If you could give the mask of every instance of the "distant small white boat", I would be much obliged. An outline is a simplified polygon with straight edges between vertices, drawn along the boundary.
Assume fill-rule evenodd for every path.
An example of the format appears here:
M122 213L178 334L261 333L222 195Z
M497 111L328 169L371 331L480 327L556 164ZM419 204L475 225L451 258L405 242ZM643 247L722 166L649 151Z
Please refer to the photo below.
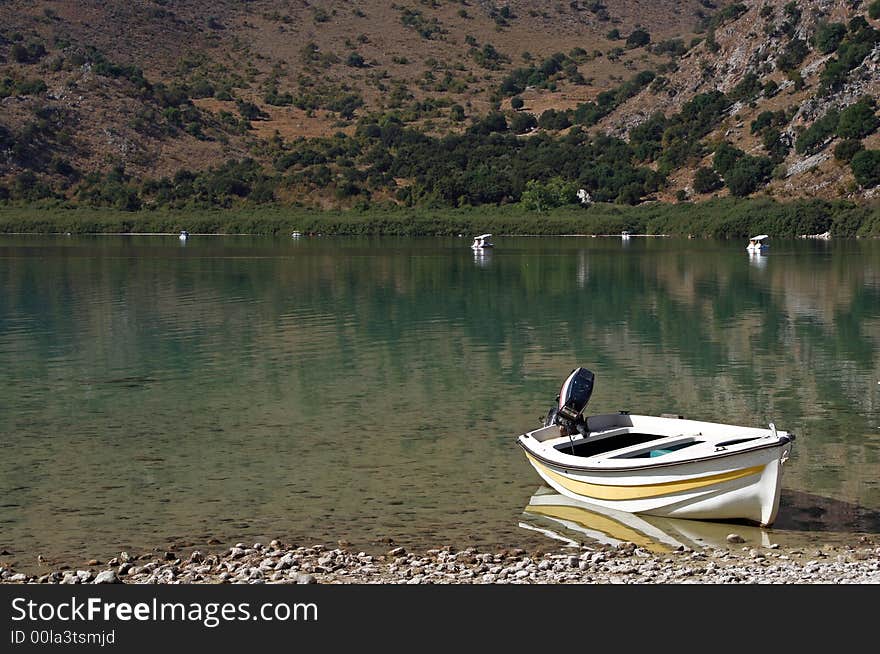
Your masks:
M186 230L182 230L179 235L179 239L182 241L188 240L187 239L189 235L189 234Z
M746 250L753 252L760 252L766 250L769 246L766 239L770 239L768 235L759 235L750 238Z
M624 241L629 239L631 235L629 231L625 230L621 232L621 237Z
M487 233L475 237L473 242L471 248L476 250L478 249L491 248L495 245L488 240L493 234Z
M293 231L291 235L292 238L299 238L302 236L301 232L297 231Z

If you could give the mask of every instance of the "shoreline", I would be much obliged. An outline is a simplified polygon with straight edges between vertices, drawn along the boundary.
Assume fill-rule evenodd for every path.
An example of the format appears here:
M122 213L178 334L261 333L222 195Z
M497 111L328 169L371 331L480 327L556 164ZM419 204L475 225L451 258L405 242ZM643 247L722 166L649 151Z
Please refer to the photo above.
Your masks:
M194 234L290 236L293 231L331 236L350 235L432 236L487 233L513 235L617 235L626 230L632 235L738 239L765 232L773 238L796 238L828 234L834 238L880 236L880 202L854 202L846 200L748 198L716 198L697 202L624 204L596 203L587 206L569 205L541 211L530 210L518 204L484 205L473 207L416 207L378 205L365 208L320 209L302 206L262 205L241 205L223 209L214 207L148 208L137 211L63 204L0 204L0 233L37 234L59 233L84 234L112 233L145 234L178 234L182 229Z
M63 565L34 574L0 566L0 584L264 584L574 584L880 584L880 538L860 535L853 544L792 547L753 545L737 534L732 524L726 547L710 546L697 550L683 546L659 552L627 541L617 545L597 544L553 544L528 550L516 548L490 550L471 547L460 549L448 545L412 550L391 542L383 553L372 553L340 545L335 547L325 544L297 545L274 539L267 544L258 542L250 545L240 542L231 547L213 550L168 551L137 554L122 552L106 561L91 560L84 566Z

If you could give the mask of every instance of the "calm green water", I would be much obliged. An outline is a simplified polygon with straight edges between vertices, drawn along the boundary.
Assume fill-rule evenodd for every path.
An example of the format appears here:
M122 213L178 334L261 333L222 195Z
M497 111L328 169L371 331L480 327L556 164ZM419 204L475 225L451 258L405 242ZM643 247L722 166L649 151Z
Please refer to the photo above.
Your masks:
M305 238L301 239L195 236L182 244L175 236L3 237L0 245L0 548L22 567L38 554L67 561L180 544L280 538L302 544L342 540L369 550L389 538L408 545L515 546L545 537L520 526L525 508L540 482L515 443L516 435L539 424L568 371L581 364L597 373L590 411L677 412L690 418L762 426L771 421L799 436L783 479L784 493L774 539L807 539L880 533L880 366L880 242L774 241L767 255L752 260L741 243L661 239L495 237L496 250L475 257L466 238Z

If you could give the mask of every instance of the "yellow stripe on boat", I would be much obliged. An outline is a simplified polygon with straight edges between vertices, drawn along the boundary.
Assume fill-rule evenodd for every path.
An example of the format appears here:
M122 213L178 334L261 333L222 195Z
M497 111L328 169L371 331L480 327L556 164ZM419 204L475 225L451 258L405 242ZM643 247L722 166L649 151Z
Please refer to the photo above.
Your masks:
M561 474L547 467L526 452L527 457L536 468L568 490L582 496L605 500L630 500L654 497L694 490L760 473L764 469L762 465L692 479L641 485L618 485L598 484L576 480Z

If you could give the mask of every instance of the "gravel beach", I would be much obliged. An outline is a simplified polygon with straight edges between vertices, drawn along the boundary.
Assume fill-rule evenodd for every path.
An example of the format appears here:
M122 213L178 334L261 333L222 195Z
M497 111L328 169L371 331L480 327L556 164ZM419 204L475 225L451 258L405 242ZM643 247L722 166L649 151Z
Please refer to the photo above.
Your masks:
M522 549L486 551L471 547L459 551L449 546L412 552L399 545L379 554L323 545L299 546L273 540L268 543L239 544L223 550L134 554L123 552L107 561L91 560L85 565L31 574L0 567L0 583L96 584L113 583L146 584L314 584L766 584L880 584L880 544L865 536L852 546L829 545L799 548L753 547L734 532L727 537L729 546L694 550L684 547L665 553L652 552L633 544L558 547L528 551Z

